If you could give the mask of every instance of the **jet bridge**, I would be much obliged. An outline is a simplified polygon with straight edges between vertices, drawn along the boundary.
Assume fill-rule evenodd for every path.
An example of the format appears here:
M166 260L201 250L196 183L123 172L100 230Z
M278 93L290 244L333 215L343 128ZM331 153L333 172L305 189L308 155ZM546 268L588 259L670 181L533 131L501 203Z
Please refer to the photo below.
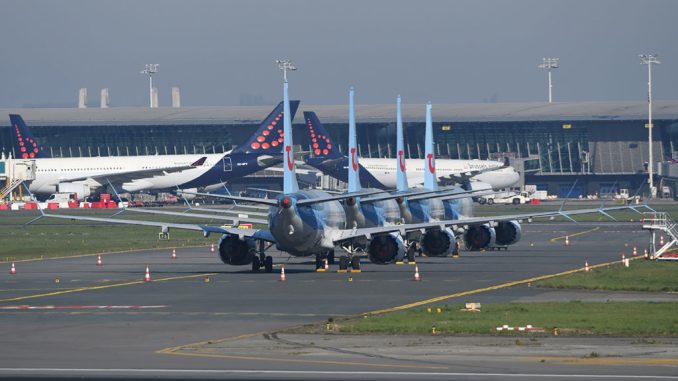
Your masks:
M651 253L653 259L662 260L678 260L678 253L668 251L678 243L678 228L675 221L671 218L669 214L665 212L650 212L648 213L643 213L642 224L643 224L643 228L648 230L652 233ZM659 250L657 247L656 233L657 231L665 233L668 237L664 242L663 235L659 242Z
M29 183L35 180L36 172L36 167L35 160L25 159L14 159L10 156L5 158L4 153L0 158L0 202L11 197L12 193L18 188L21 194L23 189L19 186L24 182Z

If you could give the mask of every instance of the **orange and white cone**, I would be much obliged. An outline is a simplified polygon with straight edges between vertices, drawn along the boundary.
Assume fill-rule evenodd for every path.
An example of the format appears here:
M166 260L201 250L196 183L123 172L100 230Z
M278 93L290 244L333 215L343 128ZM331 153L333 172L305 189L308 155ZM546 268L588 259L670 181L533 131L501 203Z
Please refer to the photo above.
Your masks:
M570 244L569 236L567 234L565 237L565 243L564 241L565 246L569 246Z
M637 256L637 248L635 245L633 248L633 255L634 257Z
M419 281L421 280L419 271L418 266L419 265L415 265L415 268L414 281Z
M151 281L149 268L150 267L146 266L145 273L145 279L144 277L145 282L149 282Z
M16 273L16 269L15 264L13 261L11 264L10 274L13 275L17 274Z
M324 263L324 267L326 271L329 271L329 263L327 258L325 258Z
M97 262L97 266L102 266L102 262L101 257L102 256L98 255Z
M660 246L662 246L666 243L664 243L664 238L662 234L660 237L660 243L659 241Z
M622 252L621 257L622 262L624 262L626 258L624 254Z
M176 253L176 249L173 249L172 252L171 259L175 259L177 258Z
M585 272L589 272L590 270L590 269L589 265L587 261L585 261L585 266L584 268Z
M643 256L645 260L648 260L649 259L648 250L646 249L644 249L644 253Z
M284 265L281 269L280 277L280 281L283 282L287 281L286 280L285 270Z
M215 246L213 242L211 245L210 252L213 253L215 252Z

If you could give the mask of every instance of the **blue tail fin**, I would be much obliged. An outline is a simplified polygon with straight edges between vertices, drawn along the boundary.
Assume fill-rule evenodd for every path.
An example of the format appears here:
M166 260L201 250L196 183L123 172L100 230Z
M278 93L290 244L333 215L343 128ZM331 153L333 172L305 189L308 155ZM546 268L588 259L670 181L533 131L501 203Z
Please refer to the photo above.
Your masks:
M284 92L283 135L283 143L284 149L283 153L284 157L283 168L284 168L283 189L283 194L290 194L298 192L299 189L296 177L295 164L295 156L293 150L293 136L292 121L290 109L290 103L288 93L288 83L286 79L284 82Z
M275 108L261 123L258 129L250 138L239 145L231 152L235 153L272 154L279 154L282 152L283 140L283 132L284 102L280 102ZM290 106L291 120L293 120L299 105L300 101L290 101Z
M348 192L357 192L361 190L359 174L360 167L358 162L356 134L355 112L354 107L354 90L351 86L349 94L349 154L348 181Z
M311 149L315 158L326 159L336 159L342 157L342 156L337 147L336 147L329 134L320 121L315 112L304 112L304 118L308 128L310 141L311 145Z
M424 187L433 190L438 190L437 178L435 168L435 157L433 137L431 111L432 113L432 106L429 101L426 106L426 119L425 142Z
M24 159L35 158L47 158L51 155L46 154L38 144L33 135L21 116L16 114L10 114L9 116L13 128L13 132L16 139L14 141L15 157Z

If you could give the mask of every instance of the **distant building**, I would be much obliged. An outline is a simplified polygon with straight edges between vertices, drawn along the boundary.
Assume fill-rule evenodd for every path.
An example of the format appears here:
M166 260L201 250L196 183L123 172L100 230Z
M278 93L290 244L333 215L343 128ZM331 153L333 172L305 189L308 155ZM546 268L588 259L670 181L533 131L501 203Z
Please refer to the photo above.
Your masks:
M643 102L582 102L578 103L552 103L434 104L433 112L435 140L439 157L493 159L509 157L525 164L525 181L553 194L574 196L609 192L621 188L636 189L646 181L648 152L647 104ZM165 154L224 152L251 134L259 123L270 111L270 106L240 106L236 107L135 108L83 109L0 109L3 114L21 113L42 146L55 157L75 156ZM356 109L360 155L364 157L395 157L395 105L359 105ZM655 101L654 106L654 162L660 162L678 158L678 101ZM328 129L340 150L344 153L347 140L347 106L315 106L302 104L295 119L295 143L308 148L308 138L302 120L302 111L315 111ZM407 156L423 157L424 105L403 105ZM0 151L11 152L13 138L7 118L0 122Z

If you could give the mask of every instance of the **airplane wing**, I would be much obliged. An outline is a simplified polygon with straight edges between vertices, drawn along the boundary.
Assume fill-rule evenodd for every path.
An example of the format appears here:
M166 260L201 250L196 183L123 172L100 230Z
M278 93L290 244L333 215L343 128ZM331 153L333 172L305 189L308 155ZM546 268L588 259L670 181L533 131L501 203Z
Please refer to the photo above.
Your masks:
M234 225L238 225L242 222L246 222L260 224L266 224L269 222L264 219L251 218L246 216L222 216L214 214L205 214L181 212L165 211L131 208L126 208L124 211L157 215L180 216L184 217L201 218L229 221Z
M65 215L43 213L42 216L46 217L64 219L78 221L85 221L122 224L148 226L153 226L162 228L164 230L171 228L199 231L204 231L204 227L196 224L187 224L169 223L152 221L136 220L130 220L111 218Z
M103 184L107 181L114 183L120 183L131 182L139 179L157 176L162 176L171 173L177 172L201 166L205 161L207 157L205 156L195 162L188 165L136 170L107 173L94 175L75 177L69 177L59 178L57 182L75 182L80 181L93 180Z
M499 222L506 221L515 221L530 220L534 218L550 218L560 216L571 219L571 216L576 215L595 213L599 213L609 216L606 212L630 209L629 206L620 206L616 207L583 209L564 211L560 210L556 211L543 212L508 215L501 215L481 217L473 217L456 220L444 220L421 223L409 224L393 225L369 228L361 228L350 230L338 230L333 240L336 245L346 241L362 238L369 239L374 235L398 232L404 235L406 232L427 229L438 228L442 229L453 226L464 226Z

